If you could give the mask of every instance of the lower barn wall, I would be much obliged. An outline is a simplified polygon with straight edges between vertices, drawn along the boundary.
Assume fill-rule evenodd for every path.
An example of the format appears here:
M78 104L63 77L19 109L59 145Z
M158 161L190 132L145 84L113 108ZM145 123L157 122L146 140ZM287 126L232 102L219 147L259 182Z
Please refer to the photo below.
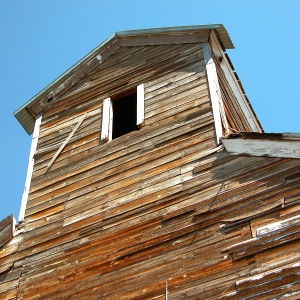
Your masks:
M16 297L27 299L60 299L64 298L85 299L164 299L166 291L166 281L168 286L168 299L239 299L243 298L268 299L282 294L296 300L299 295L298 277L299 261L299 161L290 159L235 157L227 155L224 151L209 154L202 151L203 156L194 163L193 176L179 184L180 188L168 189L164 192L150 195L152 199L156 197L156 201L149 201L147 196L141 197L139 202L133 207L128 206L128 211L105 218L101 215L95 215L53 231L39 228L40 238L35 238L36 244L26 240L30 231L23 234L23 241L19 241L18 248L14 248L14 243L5 245L1 252L1 266L13 261L12 269L1 275L2 299L8 299Z

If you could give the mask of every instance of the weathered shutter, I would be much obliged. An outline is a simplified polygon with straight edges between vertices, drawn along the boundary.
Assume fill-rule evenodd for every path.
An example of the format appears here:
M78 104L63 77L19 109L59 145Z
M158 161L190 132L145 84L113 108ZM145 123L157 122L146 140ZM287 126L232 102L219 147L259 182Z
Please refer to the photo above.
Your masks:
M137 86L137 120L136 124L139 125L141 125L144 121L144 84L141 84Z
M20 222L24 220L26 207L28 198L29 192L32 176L34 164L34 155L36 151L38 140L40 128L42 117L42 113L40 113L37 117L35 123L34 131L33 133L31 145L30 150L28 165L25 183L25 185L22 197L20 211L19 216L19 220Z
M210 47L208 43L202 43L204 58L206 66L206 69L211 101L212 105L213 115L215 124L216 138L218 144L220 143L220 139L222 136L222 131L221 114L220 107L222 102L220 89L218 81L217 73L215 64L211 55L211 51Z
M111 140L112 130L112 105L110 97L103 100L102 117L102 121L101 136L101 140Z
M112 103L110 100L109 113L109 119L108 134L108 140L110 141L112 140L112 136L113 122L113 110Z

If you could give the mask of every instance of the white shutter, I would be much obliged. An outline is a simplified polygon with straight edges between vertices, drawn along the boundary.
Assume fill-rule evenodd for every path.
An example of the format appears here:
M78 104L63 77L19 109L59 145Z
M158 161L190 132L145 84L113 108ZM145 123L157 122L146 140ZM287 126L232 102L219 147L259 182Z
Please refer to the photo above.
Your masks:
M38 114L38 115L35 122L34 130L31 143L29 158L27 171L24 190L22 197L20 210L19 215L19 222L23 221L25 216L25 212L28 198L29 192L32 176L34 164L34 155L36 151L38 140L40 128L42 117L42 112Z
M143 123L144 121L144 84L141 84L137 86L137 120L136 124L139 125Z
M109 98L107 98L103 100L102 115L102 121L101 136L101 140L111 140L112 128L112 106L111 99Z
M108 133L108 137L109 139L107 140L111 141L112 139L112 134L113 118L113 110L112 103L110 100L109 113L109 120Z
M209 88L211 103L212 103L213 117L214 118L217 144L221 142L220 138L222 137L222 132L221 113L220 108L222 100L221 95L220 88L218 80L216 68L215 64L211 55L211 49L209 44L207 43L202 43L204 58L206 65L206 70Z

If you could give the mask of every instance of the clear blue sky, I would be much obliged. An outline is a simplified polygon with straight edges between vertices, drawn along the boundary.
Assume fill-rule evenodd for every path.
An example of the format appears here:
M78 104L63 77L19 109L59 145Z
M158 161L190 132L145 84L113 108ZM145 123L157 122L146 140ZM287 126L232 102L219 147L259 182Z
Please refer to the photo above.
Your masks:
M300 1L256 0L247 1L185 0L128 0L124 1L66 0L35 0L0 0L0 56L1 70L0 75L1 119L0 117L2 138L0 174L1 183L0 190L0 221L12 212L17 219L24 185L31 139L14 117L12 113L67 69L104 40L112 35L115 31L158 27L222 23L227 29L236 49L227 51L241 80L252 105L266 132L300 132L299 114L300 60L299 52L300 44L299 30L300 26Z

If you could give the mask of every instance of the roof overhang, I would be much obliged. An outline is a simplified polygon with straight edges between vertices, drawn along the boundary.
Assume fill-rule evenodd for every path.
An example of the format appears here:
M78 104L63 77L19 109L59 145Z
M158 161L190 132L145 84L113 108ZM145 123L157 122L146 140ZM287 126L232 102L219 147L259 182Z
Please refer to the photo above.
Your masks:
M125 46L150 45L173 44L189 43L204 42L208 41L209 34L211 30L215 31L223 48L226 49L234 49L233 44L226 30L222 24L211 24L207 25L203 25L159 28L150 29L134 30L117 32L98 46L70 68L42 90L22 106L14 112L14 115L29 135L33 132L34 124L37 115L47 107L50 102L58 98L111 55L120 47Z
M241 133L237 134L231 134L225 137L222 137L221 140L229 154L236 155L259 156L273 157L290 158L300 158L300 133Z

